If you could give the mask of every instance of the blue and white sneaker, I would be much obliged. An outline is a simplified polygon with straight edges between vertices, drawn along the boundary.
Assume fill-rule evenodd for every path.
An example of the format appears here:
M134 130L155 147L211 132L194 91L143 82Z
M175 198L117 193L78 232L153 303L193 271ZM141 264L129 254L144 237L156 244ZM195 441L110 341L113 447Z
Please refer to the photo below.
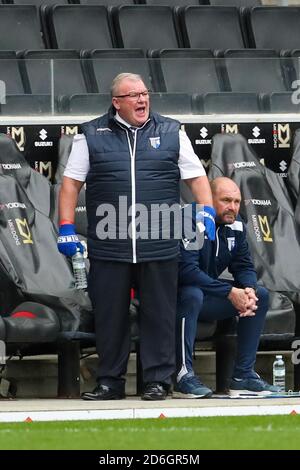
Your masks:
M251 377L242 379L234 378L231 381L229 388L229 396L232 398L242 398L261 397L279 394L283 392L280 387L274 386L269 384L258 376L256 377Z
M202 383L198 376L186 374L174 387L173 392L173 398L180 398L191 399L209 397L213 394L212 390Z

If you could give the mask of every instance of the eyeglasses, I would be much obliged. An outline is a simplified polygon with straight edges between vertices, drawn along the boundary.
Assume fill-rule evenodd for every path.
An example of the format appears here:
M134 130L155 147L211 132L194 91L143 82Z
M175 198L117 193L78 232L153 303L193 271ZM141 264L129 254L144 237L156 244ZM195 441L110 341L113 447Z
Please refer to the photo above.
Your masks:
M114 97L116 98L127 98L133 100L137 100L141 97L139 96L148 97L149 95L149 90L146 90L142 92L131 92L127 94L122 95L118 95Z

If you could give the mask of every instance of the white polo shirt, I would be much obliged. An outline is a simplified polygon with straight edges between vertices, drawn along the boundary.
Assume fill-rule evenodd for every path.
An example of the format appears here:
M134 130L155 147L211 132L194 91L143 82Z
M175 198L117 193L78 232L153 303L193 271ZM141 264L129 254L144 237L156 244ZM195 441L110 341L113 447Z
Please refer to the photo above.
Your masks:
M89 159L89 153L86 139L84 134L78 134L74 136L72 148L64 173L64 176L81 181L85 181L90 168ZM205 169L194 151L190 140L185 131L179 130L179 140L180 144L178 164L180 172L181 179L188 179L206 175ZM130 128L131 126L116 113L116 120Z

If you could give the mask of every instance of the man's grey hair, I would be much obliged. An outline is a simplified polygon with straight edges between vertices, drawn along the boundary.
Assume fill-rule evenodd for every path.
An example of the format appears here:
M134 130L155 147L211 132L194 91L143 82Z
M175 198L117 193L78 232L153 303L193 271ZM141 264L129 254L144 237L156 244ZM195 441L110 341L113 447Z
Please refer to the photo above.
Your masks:
M118 89L121 82L126 79L129 80L135 81L140 81L144 82L143 78L140 75L131 73L120 73L113 79L111 87L111 95L112 97L116 95L118 93Z

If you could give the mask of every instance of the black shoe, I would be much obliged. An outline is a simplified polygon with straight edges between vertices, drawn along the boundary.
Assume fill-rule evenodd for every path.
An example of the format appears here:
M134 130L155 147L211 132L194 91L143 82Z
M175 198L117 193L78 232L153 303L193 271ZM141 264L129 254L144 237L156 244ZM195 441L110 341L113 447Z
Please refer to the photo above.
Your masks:
M92 391L94 392L86 392L81 394L81 398L84 400L117 400L124 399L125 397L125 393L123 392L117 391L113 389L106 385L100 384Z
M165 400L168 394L168 391L169 387L167 384L163 384L159 382L151 382L146 384L143 394L141 395L141 399L144 400L153 400L151 401L160 400Z

